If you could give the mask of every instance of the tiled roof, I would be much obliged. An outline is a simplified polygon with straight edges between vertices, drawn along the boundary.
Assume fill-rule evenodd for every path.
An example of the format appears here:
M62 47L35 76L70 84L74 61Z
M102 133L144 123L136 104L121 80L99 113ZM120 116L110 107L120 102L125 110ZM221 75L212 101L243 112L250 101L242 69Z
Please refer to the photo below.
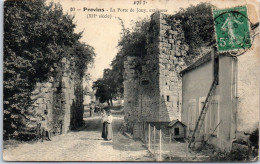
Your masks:
M173 127L176 123L180 123L181 125L185 127L187 125L185 125L181 122L178 120L175 120L171 121L168 125L168 127Z
M192 70L205 63L211 60L211 52L208 53L197 60L186 68L179 73L182 74L183 74L190 71L191 70Z

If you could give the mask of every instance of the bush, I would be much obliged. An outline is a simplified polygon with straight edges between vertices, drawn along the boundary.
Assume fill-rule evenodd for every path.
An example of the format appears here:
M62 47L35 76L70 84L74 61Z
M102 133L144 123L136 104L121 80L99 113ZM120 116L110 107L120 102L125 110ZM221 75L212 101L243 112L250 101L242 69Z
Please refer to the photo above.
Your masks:
M31 123L30 117L37 117L34 110L28 109L34 100L31 99L31 93L34 89L37 82L44 82L51 76L54 65L58 63L64 58L70 59L75 66L71 67L72 72L77 73L81 76L83 76L88 64L93 61L94 54L94 50L91 46L78 42L82 35L82 33L75 33L74 31L76 26L73 22L73 17L67 14L63 14L61 5L52 3L47 5L44 0L6 0L4 3L4 60L3 64L4 66L3 72L4 80L3 82L4 86L4 107L3 111L4 131L4 139L15 136L14 132L23 133L25 127ZM20 139L25 138L25 139L34 137L26 134L21 134Z
M14 138L21 141L29 141L36 140L40 137L35 133L20 133Z
M258 149L259 149L259 128L258 128L251 134L250 135L249 139L250 141L252 146L253 146Z
M214 22L213 18L212 9L213 5L209 3L201 3L199 4L193 7L193 5L185 9L182 8L179 12L174 15L172 15L167 18L167 22L172 26L176 26L176 25L173 20L178 20L180 21L182 26L182 30L184 31L185 42L189 45L189 50L186 56L184 56L184 60L186 64L190 64L198 58L202 52L201 46L202 47L207 47L211 45L211 44L215 42L214 29Z

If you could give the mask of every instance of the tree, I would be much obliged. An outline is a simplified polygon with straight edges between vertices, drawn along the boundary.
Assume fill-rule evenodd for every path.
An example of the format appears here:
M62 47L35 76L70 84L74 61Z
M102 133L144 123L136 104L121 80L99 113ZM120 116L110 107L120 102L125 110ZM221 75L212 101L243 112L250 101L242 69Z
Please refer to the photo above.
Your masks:
M47 80L54 63L59 63L63 57L70 58L76 63L75 65L75 71L82 70L80 74L83 75L83 71L86 67L88 63L92 61L94 56L94 51L92 47L78 42L82 33L77 34L73 31L76 26L73 22L73 17L67 14L63 14L61 5L52 3L48 5L42 0L8 0L4 2L4 137L15 134L18 132L26 131L26 125L30 120L31 117L35 114L27 109L32 104L31 93L35 86L36 82L43 82Z
M84 43L80 43L78 40L70 49L70 57L73 64L74 62L73 72L75 72L79 73L79 74L82 79L85 74L85 72L89 63L93 62L93 60L95 56L94 48Z
M107 84L104 83L106 82L102 79L98 79L98 80L94 82L92 87L95 91L96 90L95 96L99 98L99 102L103 103L106 102L107 102L108 106L110 106L109 97L111 97L109 92Z
M123 76L124 72L124 58L122 54L117 54L117 55L113 60L111 63L112 68L111 72L111 76L113 80L113 85L115 93L115 96L121 98L123 98L124 90L123 82L124 80Z
M123 75L124 73L124 61L127 56L134 56L139 57L136 61L138 62L140 67L135 68L141 72L142 60L146 53L146 39L147 29L149 25L149 21L145 19L136 22L135 26L132 29L132 33L129 29L125 29L123 23L122 24L123 31L122 36L118 44L119 51L116 56L111 63L112 69L105 69L102 78L95 81L93 85L93 89L96 89L96 95L99 99L101 103L107 102L109 106L113 104L112 100L118 98L118 97L122 98L124 91L123 83L124 79Z
M136 22L134 27L133 27L131 31L129 29L125 29L125 33L124 31L123 34L118 44L119 51L120 52L116 55L124 57L129 56L133 56L144 57L146 54L146 40L147 30L149 26L150 25L148 20L147 19L143 19Z
M112 74L112 70L110 69L105 69L103 74L103 78L96 81L94 83L92 87L96 90L96 97L98 97L100 102L102 103L107 102L108 106L113 106L113 102L112 101L115 96L116 92L117 94L115 83L115 79L113 79Z
M208 3L201 3L196 6L191 5L191 6L185 9L183 9L174 15L168 17L167 21L170 25L175 26L174 21L173 23L172 19L179 20L181 21L182 28L184 32L185 40L185 41L189 46L189 50L187 54L189 54L184 57L184 59L187 65L188 64L192 63L192 61L196 60L201 54L201 47L205 47L210 46L215 42L214 29L214 23L212 11L212 4Z

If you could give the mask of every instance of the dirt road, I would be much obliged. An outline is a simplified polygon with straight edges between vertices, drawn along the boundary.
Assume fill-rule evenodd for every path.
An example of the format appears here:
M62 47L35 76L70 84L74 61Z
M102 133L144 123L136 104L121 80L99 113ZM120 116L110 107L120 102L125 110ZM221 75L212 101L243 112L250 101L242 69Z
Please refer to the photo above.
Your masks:
M85 125L81 128L76 131L70 132L70 133L53 137L51 141L38 142L30 144L29 143L25 143L17 145L17 147L10 147L3 150L3 156L4 160L11 161L153 161L153 159L147 150L142 146L143 144L139 141L135 141L123 135L119 132L123 121L123 115L115 115L112 123L113 129L113 141L104 141L101 137L101 127L100 118L97 116L93 118L89 118L85 119Z

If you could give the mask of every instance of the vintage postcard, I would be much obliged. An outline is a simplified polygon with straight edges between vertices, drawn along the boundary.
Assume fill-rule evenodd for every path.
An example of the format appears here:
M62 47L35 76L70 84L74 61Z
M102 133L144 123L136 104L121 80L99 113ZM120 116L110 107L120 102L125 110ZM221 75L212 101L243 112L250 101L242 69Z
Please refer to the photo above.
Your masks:
M259 2L255 0L215 0L211 1L201 0L4 0L3 75L3 161L110 161L183 162L241 162L258 161L259 151Z

